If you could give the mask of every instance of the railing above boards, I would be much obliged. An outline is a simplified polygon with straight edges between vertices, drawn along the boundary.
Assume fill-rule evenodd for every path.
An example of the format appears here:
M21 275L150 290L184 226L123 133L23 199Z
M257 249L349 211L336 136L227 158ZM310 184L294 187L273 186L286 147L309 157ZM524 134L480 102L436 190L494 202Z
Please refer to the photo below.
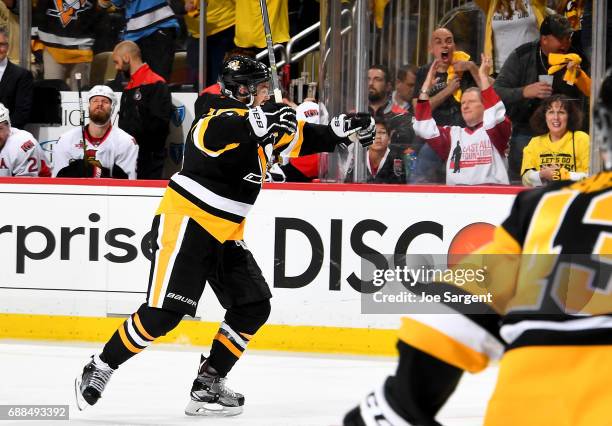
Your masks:
M320 48L320 42L318 41L298 52L294 54L293 52L296 44L301 40L313 33L318 32L320 27L320 22L317 22L306 28L295 35L288 41L286 46L280 44L276 44L273 46L275 53L280 51L281 59L276 62L277 66L280 67L287 63L292 64L297 62L308 54ZM342 29L341 34L344 35L352 29L352 14L350 9L344 9L341 13L342 17L348 17L348 21L347 26ZM268 53L266 48L256 55L256 59L260 60L266 58ZM329 29L326 35L326 37L329 36Z

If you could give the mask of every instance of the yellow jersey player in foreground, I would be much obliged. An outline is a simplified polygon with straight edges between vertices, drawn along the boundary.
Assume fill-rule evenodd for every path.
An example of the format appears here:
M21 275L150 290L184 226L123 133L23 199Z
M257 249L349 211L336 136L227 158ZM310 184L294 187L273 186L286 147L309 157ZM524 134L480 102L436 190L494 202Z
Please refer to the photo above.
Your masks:
M194 381L185 414L196 416L224 416L241 414L244 403L244 396L229 389L225 383L227 375L244 351L251 338L266 321L270 313L270 290L256 262L243 240L246 216L256 200L266 175L267 165L272 155L292 157L324 151L333 151L337 145L350 143L348 136L354 134L363 146L371 144L374 138L374 120L367 114L341 114L332 118L330 125L318 125L296 120L295 112L285 105L267 102L260 106L253 105L258 87L268 82L271 73L264 64L245 56L233 56L224 64L221 77L222 96L208 95L203 99L202 115L194 121L187 138L182 170L171 178L154 218L151 232L152 258L146 302L118 328L99 355L95 355L74 382L78 407L82 409L97 402L114 371L126 361L146 348L157 338L174 329L185 315L194 316L206 282L210 284L226 313L212 344L209 357L201 356L197 377Z
M606 154L604 172L578 182L557 181L544 188L522 192L517 196L509 216L495 231L493 241L465 259L463 265L487 265L487 284L453 289L458 294L467 291L474 294L492 293L492 303L481 304L480 310L455 304L439 305L436 313L406 316L403 320L398 342L399 362L395 375L388 377L380 387L367 395L359 405L345 415L344 426L375 426L440 425L434 417L454 391L464 371L481 372L492 361L499 361L499 372L496 387L487 407L484 424L492 426L543 425L591 426L610 425L612 366L612 193L612 77L609 73L603 84L593 119ZM438 294L452 288L443 282L420 286Z

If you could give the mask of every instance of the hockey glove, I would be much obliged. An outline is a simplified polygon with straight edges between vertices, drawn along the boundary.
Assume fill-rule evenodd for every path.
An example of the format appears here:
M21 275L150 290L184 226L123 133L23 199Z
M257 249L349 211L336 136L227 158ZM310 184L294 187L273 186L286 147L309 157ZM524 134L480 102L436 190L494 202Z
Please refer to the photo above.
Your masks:
M367 147L373 143L375 134L375 125L374 120L369 113L351 113L349 114L341 114L332 118L330 122L329 127L336 136L342 138L346 138L355 134L356 138L362 146Z
M268 143L271 136L280 137L284 134L294 134L297 130L297 120L295 112L291 107L283 104L269 102L257 107L249 109L248 122L253 136L257 139L259 143Z

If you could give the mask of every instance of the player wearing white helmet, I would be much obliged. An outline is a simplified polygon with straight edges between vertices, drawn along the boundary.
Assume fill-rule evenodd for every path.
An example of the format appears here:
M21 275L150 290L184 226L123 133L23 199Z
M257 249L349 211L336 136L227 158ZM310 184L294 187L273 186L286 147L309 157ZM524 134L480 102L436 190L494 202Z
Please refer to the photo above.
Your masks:
M112 115L117 104L116 96L110 87L102 85L96 85L88 92L88 106L89 122L84 129L75 128L62 135L53 149L54 176L63 177L108 177L136 179L136 161L138 154L138 146L134 138L124 131L112 125ZM83 146L83 133L86 140L85 150Z
M103 85L96 85L89 90L88 97L88 102L91 106L93 100L95 104L104 101L104 97L110 104L110 112L105 109L96 109L94 113L90 112L89 120L98 125L103 125L109 122L113 113L114 113L117 103L116 95L110 87ZM103 99L94 99L100 97ZM104 102L105 105L108 102Z
M42 149L33 135L26 131L12 127L10 121L9 111L4 105L0 103L0 176L15 176L50 177L51 173L48 161Z

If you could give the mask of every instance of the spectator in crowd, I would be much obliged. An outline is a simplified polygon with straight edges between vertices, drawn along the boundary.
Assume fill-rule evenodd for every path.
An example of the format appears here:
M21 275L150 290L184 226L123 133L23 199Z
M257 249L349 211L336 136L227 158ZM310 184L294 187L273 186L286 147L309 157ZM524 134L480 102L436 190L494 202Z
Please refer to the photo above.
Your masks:
M397 149L390 147L391 135L389 128L385 120L381 118L375 118L376 131L374 143L368 147L366 159L367 174L366 183L400 184L405 183L404 165L403 164L401 152ZM353 182L353 167L347 172L346 182Z
M438 59L433 62L423 84L416 107L414 128L417 135L425 140L446 164L446 183L450 185L505 184L509 184L504 155L511 131L511 124L505 113L505 107L490 84L489 75L492 64L491 58L483 56L479 71L480 89L476 87L469 88L461 95L461 113L467 127L437 125L432 115L432 109L428 93L436 77ZM454 164L458 159L460 164Z
M409 64L400 67L397 73L395 85L395 89L392 93L392 109L403 110L410 112L412 109L412 97L416 81L416 75L418 68L414 65Z
M138 179L162 179L163 169L165 158L165 144L169 131L169 125L172 112L172 104L170 92L164 78L154 72L147 63L143 63L140 49L137 44L131 41L123 41L116 46L113 52L113 61L117 70L129 74L130 78L121 98L118 126L135 138L139 148L137 166L137 173Z
M535 136L524 149L521 170L523 184L527 186L541 186L554 180L579 180L587 176L589 167L590 151L589 135L579 130L582 123L582 113L573 102L564 95L553 95L542 102L535 112L531 119L531 127L540 136Z
M545 18L541 26L539 40L524 44L513 51L504 64L494 84L495 89L508 109L508 113L513 125L513 130L510 144L509 163L511 180L519 181L523 149L535 134L529 123L530 117L543 100L554 94L564 94L573 99L579 99L581 103L589 96L590 78L579 68L580 57L576 55L566 55L570 52L571 25L565 17L558 15L551 15ZM552 62L558 63L561 58L561 64L553 67ZM552 77L552 83L543 80Z
M64 2L52 0L39 0L33 15L33 23L38 29L38 38L44 47L43 51L44 79L64 80L72 90L77 90L76 73L81 73L83 87L89 85L91 65L93 58L94 30L99 13L96 0L91 1L81 0L69 2Z
M244 48L265 48L266 46L260 6L259 2L250 0L235 0L236 10L235 21L236 25L235 30L236 32L234 42L236 46ZM289 30L288 0L266 0L273 43L285 43L290 39Z
M0 104L0 177L15 176L46 177L51 177L51 172L49 163L43 150L33 135L26 131L11 126L10 112L4 105Z
M393 91L392 79L388 69L383 65L378 64L370 67L368 71L368 91L369 111L372 116L386 120L389 130L393 134L392 145L401 150L409 148L416 149L420 148L421 142L416 140L412 126L412 113L394 104L392 95Z
M206 17L206 78L205 85L209 86L217 82L226 52L234 48L235 26L235 0L212 0L207 2ZM189 68L189 83L197 88L199 73L199 42L200 36L199 31L200 19L199 0L185 0L185 7L186 13L185 20L188 31L188 36L186 42L187 60Z
M429 49L437 65L436 73L427 94L430 100L433 117L439 125L460 126L466 125L462 118L460 105L461 93L470 87L478 86L478 68L465 52L457 51L453 35L451 31L445 28L438 28L431 35ZM419 95L425 91L423 85L433 62L422 66L417 71L417 76L413 96L413 104L416 104Z
M179 25L178 21L167 0L100 0L100 6L106 8L113 5L119 8L125 8L126 28L123 34L123 40L135 42L140 49L142 58L154 72L163 77L165 81L169 80L174 59L175 45L174 45Z
M139 148L132 136L112 124L112 115L117 104L116 96L110 87L101 85L96 85L88 92L88 110L89 122L84 128L78 127L72 129L63 134L58 140L53 149L53 158L54 162L53 175L61 177L107 177L136 179L136 164Z
M408 111L394 103L391 96L393 89L391 77L388 69L383 65L377 64L371 66L368 71L368 99L369 103L368 108L373 117L384 118L390 115L404 114Z
M0 27L5 28L9 40L8 57L10 61L17 65L20 65L20 53L19 46L20 48L19 31L19 19L17 13L19 8L19 4L17 0L2 0L0 3Z
M0 28L0 101L10 112L11 123L18 128L23 128L29 122L30 114L32 108L33 86L33 78L31 73L26 69L12 63L7 56L10 47L8 34L4 28Z
M494 73L497 74L510 53L514 50L515 46L537 40L539 36L538 29L547 13L545 0L476 0L477 5L485 12L486 17L485 21L484 54L494 58Z

